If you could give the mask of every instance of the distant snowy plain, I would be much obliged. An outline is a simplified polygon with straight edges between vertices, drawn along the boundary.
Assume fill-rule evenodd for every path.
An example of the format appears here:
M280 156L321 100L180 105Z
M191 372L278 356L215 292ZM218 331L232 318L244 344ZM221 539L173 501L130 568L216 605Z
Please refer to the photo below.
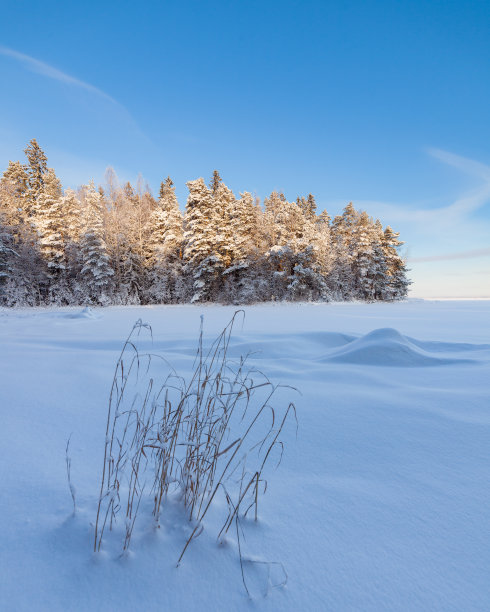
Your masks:
M192 542L179 568L174 566L190 529L175 503L165 510L160 530L153 529L148 516L140 515L129 555L122 557L110 537L102 553L92 554L93 528L102 463L107 402L114 366L124 339L139 317L153 327L153 351L163 355L185 376L191 370L202 313L207 339L215 337L237 309L217 306L115 307L104 309L28 309L0 311L0 609L5 611L60 610L343 610L490 610L490 301L409 301L391 304L276 304L245 307L245 321L237 324L231 346L232 357L254 351L250 360L274 381L292 385L302 392L290 396L297 406L299 428L285 427L285 453L278 470L268 469L269 487L259 506L259 521L244 528L246 554L258 560L283 562L289 576L286 587L270 588L276 578L258 565L247 570L254 602L249 601L242 584L236 543L232 533L224 546L216 542L212 512L201 536ZM66 477L65 445L71 433L72 482L76 489L77 512L74 516Z

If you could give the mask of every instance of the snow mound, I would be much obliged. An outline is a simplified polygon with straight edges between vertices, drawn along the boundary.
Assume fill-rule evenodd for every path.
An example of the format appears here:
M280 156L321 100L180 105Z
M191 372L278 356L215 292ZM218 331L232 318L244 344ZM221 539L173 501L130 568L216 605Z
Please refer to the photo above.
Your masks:
M81 310L77 312L64 315L65 318L74 319L94 319L98 318L97 316L94 312L90 307L86 307Z
M459 363L473 363L472 359L458 357L448 351L444 354L434 351L427 350L422 343L418 343L403 335L394 328L380 328L372 331L323 357L321 361L377 366L414 367L438 366Z

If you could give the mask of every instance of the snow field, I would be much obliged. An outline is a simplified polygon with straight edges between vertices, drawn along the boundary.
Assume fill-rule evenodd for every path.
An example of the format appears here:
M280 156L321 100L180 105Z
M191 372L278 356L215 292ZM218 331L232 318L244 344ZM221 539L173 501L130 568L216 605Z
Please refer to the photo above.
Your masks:
M302 394L288 396L298 407L299 435L291 422L284 432L285 452L278 470L268 469L269 488L259 503L259 522L247 521L244 527L244 555L258 561L281 561L289 575L286 588L270 588L281 579L279 567L248 563L245 571L254 596L252 606L264 610L487 610L490 604L488 523L490 459L490 302L412 301L394 304L260 305L246 308L245 322L237 325L230 350L232 358L253 351L250 361L275 381L298 387ZM206 518L204 533L191 544L179 569L174 566L191 528L174 498L163 511L161 528L154 531L148 507L142 506L129 554L121 559L119 531L104 540L104 551L92 554L93 530L103 452L107 400L115 364L125 337L138 317L153 325L153 351L164 355L181 374L190 374L195 353L200 314L204 314L206 337L213 338L231 318L235 308L178 306L93 309L0 310L0 410L0 471L3 492L0 498L0 609L5 610L224 610L247 609L251 605L242 586L234 532L220 545L215 537L224 505L222 498ZM76 490L77 512L74 518L66 476L65 447L70 434L71 477Z

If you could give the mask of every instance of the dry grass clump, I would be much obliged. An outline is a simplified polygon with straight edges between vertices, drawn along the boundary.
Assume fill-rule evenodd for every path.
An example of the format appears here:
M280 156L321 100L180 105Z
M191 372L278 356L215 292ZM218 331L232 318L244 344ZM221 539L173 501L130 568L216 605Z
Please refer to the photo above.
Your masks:
M238 311L208 349L204 348L202 318L196 357L192 374L189 380L180 377L164 358L150 353L141 353L136 346L142 333L152 335L151 328L140 320L135 324L124 345L116 365L108 406L104 458L95 526L94 551L100 550L105 530L113 526L121 514L124 518L125 532L123 551L128 549L143 496L150 496L154 520L158 523L170 493L178 492L188 518L194 527L180 554L179 563L192 540L203 530L203 521L219 491L227 501L227 515L217 536L221 539L233 525L237 535L243 581L248 592L243 569L246 561L242 556L240 542L240 520L250 512L257 518L259 496L267 487L263 474L276 448L281 459L284 446L279 437L290 414L296 417L294 404L290 403L282 407L273 406L272 401L280 386L272 384L265 375L247 364L247 356L234 360L229 357L230 338L237 316L243 311ZM156 385L155 376L161 376L157 368L165 372L163 381Z

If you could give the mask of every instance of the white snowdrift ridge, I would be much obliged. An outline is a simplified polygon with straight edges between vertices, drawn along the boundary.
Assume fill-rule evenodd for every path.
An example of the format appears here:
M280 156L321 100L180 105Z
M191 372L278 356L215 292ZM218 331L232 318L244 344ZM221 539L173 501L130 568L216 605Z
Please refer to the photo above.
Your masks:
M438 366L454 364L470 364L476 360L469 357L460 357L462 353L471 355L472 350L478 351L481 359L481 347L477 345L463 348L456 344L445 343L443 353L437 350L437 344L431 343L418 342L400 334L397 330L390 328L382 328L374 330L363 336L347 343L339 349L325 356L322 361L329 362L346 363L373 366L421 367L432 366Z
M268 471L268 489L259 506L259 522L245 521L243 542L244 567L257 611L395 610L487 611L490 607L488 512L490 505L490 302L409 302L394 304L261 305L247 308L243 326L238 325L229 351L233 359L251 352L250 360L272 380L297 387L303 395L291 397L297 405L299 429L285 428L283 460L277 471ZM137 318L152 323L153 343L142 338L142 348L165 356L181 375L188 376L194 361L200 314L204 313L206 336L213 339L233 315L234 308L181 306L140 308L0 310L0 478L0 609L9 611L122 610L249 610L250 604L242 586L235 533L218 546L213 536L226 503L217 499L199 538L191 544L179 569L174 566L192 527L184 518L178 500L171 499L162 516L161 529L154 530L148 507L141 507L130 554L121 559L118 532L105 540L103 553L92 555L93 530L103 452L108 391L121 345ZM70 435L71 480L76 491L77 510L75 516L66 477L65 448ZM288 573L287 587L272 588L283 580L281 562Z

